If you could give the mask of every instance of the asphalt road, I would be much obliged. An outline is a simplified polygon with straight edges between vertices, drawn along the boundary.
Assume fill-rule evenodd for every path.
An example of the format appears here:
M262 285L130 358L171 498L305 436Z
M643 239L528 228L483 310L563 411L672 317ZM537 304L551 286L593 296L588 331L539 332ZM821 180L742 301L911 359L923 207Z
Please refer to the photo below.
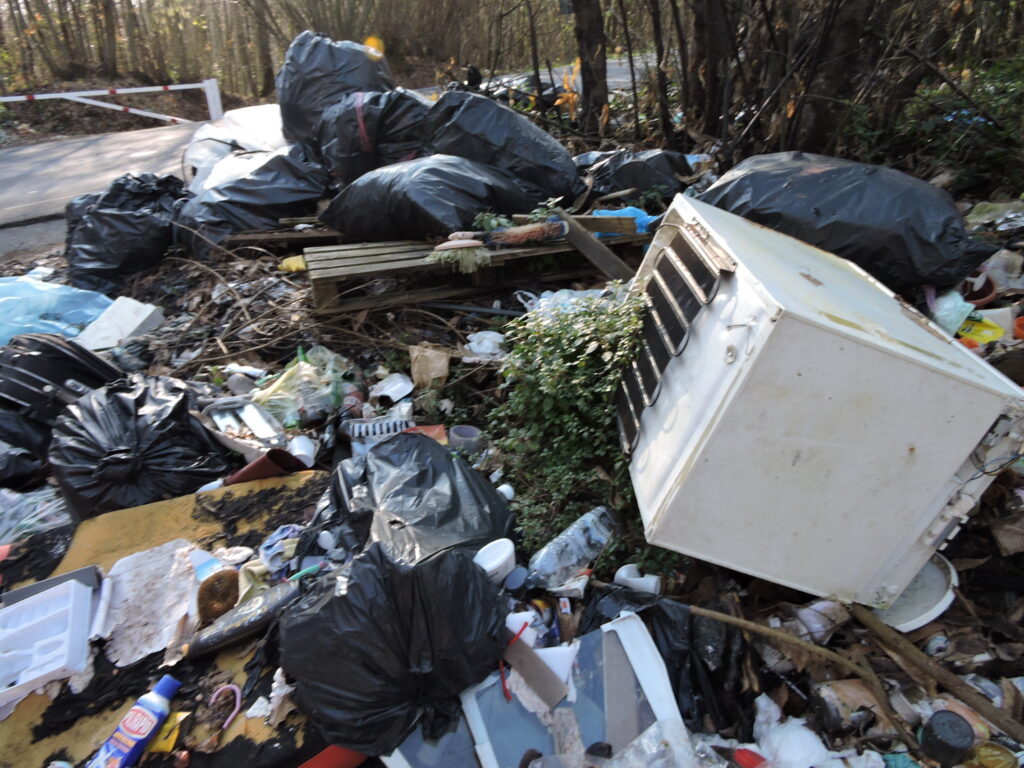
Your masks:
M193 123L152 128L128 132L95 135L21 146L0 150L0 176L6 183L0 186L0 227L62 214L67 201L76 196L101 190L113 179L127 172L181 173L181 154L198 125Z

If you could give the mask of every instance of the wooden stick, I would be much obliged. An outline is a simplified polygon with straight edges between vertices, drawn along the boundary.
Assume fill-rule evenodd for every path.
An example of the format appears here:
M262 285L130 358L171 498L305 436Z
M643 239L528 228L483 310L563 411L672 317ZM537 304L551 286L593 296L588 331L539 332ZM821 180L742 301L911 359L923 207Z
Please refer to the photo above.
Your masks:
M588 231L621 234L637 234L636 219L628 216L607 216L573 215L573 219ZM512 220L515 225L523 225L531 223L529 215L512 215Z
M1017 742L1024 743L1024 724L1017 722L1009 714L995 706L989 699L934 660L926 655L904 637L886 624L867 608L854 604L850 611L856 619L875 634L884 645L902 657L909 663L932 677L956 697Z
M567 232L566 239L596 267L611 279L630 280L635 272L613 252L577 222L566 212L560 208L554 208L553 213L559 216L567 225Z

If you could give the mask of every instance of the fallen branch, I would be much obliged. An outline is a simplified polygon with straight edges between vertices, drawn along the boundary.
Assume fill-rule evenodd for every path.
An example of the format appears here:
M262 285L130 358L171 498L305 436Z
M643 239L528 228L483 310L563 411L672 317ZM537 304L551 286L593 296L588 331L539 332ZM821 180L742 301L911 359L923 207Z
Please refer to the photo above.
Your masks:
M937 662L926 655L904 637L883 622L867 608L859 605L852 605L851 612L856 619L875 634L883 644L918 669L932 677L941 685L1008 736L1019 742L1024 743L1024 724L1013 719L1009 714L995 706L989 699Z

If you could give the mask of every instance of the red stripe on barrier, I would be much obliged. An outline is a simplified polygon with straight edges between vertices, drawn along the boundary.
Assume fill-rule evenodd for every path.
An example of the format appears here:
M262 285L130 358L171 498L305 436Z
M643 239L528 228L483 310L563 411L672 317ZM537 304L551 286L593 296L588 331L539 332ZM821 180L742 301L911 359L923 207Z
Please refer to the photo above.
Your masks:
M127 107L122 107L122 111L125 112L130 112L131 110L131 108Z
M108 93L111 95L116 95L118 89L114 88L108 88Z
M165 85L161 87L164 91L168 91L170 90L170 86L169 85Z
M35 100L35 96L31 94L25 95L26 101L33 101Z
M178 124L178 120L172 118L167 122L170 122L172 124Z

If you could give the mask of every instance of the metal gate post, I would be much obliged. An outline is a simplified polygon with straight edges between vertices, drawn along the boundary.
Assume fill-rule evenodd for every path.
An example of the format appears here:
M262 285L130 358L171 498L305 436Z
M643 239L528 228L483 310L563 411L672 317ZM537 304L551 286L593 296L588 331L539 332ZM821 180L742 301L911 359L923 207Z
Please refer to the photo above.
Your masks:
M203 87L211 120L215 120L220 118L224 115L221 99L217 78L203 79Z

